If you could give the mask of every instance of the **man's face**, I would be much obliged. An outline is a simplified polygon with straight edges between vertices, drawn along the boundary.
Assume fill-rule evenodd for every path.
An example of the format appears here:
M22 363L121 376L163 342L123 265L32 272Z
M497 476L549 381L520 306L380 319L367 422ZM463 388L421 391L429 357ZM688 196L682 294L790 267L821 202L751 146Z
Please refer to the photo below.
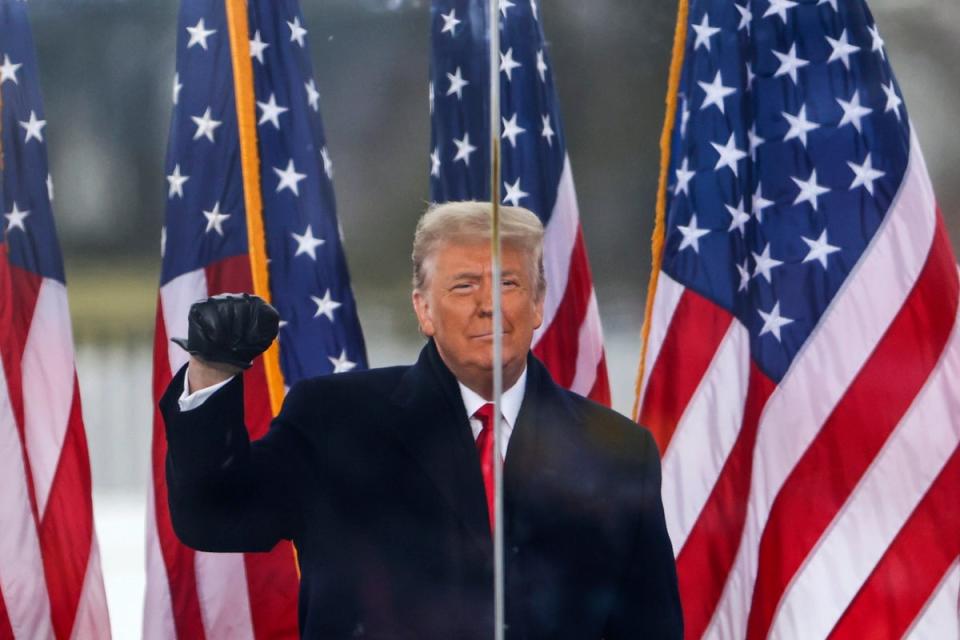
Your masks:
M432 269L428 266L426 291L414 291L413 300L421 331L434 339L444 361L462 383L476 390L475 383L485 389L490 383L493 367L493 334L491 253L488 241L468 244L444 243L436 250L432 258ZM537 293L536 281L529 268L529 258L523 251L504 244L502 251L502 291L504 384L506 388L520 375L535 331L542 323L543 299Z

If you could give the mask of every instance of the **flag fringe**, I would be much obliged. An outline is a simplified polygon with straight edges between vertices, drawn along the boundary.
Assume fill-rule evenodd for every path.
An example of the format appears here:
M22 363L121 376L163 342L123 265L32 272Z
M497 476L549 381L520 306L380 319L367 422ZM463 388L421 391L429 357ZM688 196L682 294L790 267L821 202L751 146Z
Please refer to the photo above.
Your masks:
M252 62L249 52L248 10L245 0L225 0L232 62L242 173L250 262L254 293L269 303L271 298L263 217L263 209L260 178L260 162L256 126L256 114ZM272 413L278 415L284 396L284 381L279 362L279 346L276 340L263 355L268 391Z
M249 54L249 18L246 0L224 0L230 41L239 139L240 143L242 175L248 237L248 248L254 293L269 303L271 299L267 261L260 176L260 163L257 134L252 60ZM272 414L277 416L283 403L285 383L279 361L279 343L275 341L263 355L266 381ZM297 576L301 576L298 551L295 545L291 545Z
M661 267L665 234L666 193L671 150L671 140L676 118L677 98L685 48L689 7L688 0L679 0L676 26L669 73L664 124L660 140L660 151L661 157L655 215L655 221L651 249L651 271L645 305L644 320L641 335L642 342L639 368L636 382L633 415L634 420L639 421L640 395L645 374L647 352L653 305Z

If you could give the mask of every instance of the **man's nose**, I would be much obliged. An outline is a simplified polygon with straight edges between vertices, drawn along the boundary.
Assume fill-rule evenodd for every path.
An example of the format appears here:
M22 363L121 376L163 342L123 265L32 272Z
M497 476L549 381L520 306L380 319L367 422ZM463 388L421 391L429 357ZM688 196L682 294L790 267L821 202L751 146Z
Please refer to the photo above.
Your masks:
M487 317L492 316L493 310L492 282L485 279L477 290L477 309L480 316Z

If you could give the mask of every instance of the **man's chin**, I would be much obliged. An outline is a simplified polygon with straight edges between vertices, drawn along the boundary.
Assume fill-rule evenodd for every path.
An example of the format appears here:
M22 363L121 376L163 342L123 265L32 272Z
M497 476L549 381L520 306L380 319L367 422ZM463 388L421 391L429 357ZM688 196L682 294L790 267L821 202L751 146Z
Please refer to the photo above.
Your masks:
M473 368L491 375L494 367L492 355L488 353L473 359ZM517 366L520 361L525 361L525 357L520 356L512 351L506 351L503 355L503 361L502 365L505 369Z

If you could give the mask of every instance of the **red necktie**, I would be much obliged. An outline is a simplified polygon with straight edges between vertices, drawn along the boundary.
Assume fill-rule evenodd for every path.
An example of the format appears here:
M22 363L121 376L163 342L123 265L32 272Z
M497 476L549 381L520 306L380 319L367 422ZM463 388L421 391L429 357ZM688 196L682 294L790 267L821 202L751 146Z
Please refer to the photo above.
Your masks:
M482 474L486 495L490 527L493 531L495 520L494 493L494 466L493 459L494 451L493 416L494 404L486 403L472 415L481 422L481 431L477 438L476 443L479 454Z

